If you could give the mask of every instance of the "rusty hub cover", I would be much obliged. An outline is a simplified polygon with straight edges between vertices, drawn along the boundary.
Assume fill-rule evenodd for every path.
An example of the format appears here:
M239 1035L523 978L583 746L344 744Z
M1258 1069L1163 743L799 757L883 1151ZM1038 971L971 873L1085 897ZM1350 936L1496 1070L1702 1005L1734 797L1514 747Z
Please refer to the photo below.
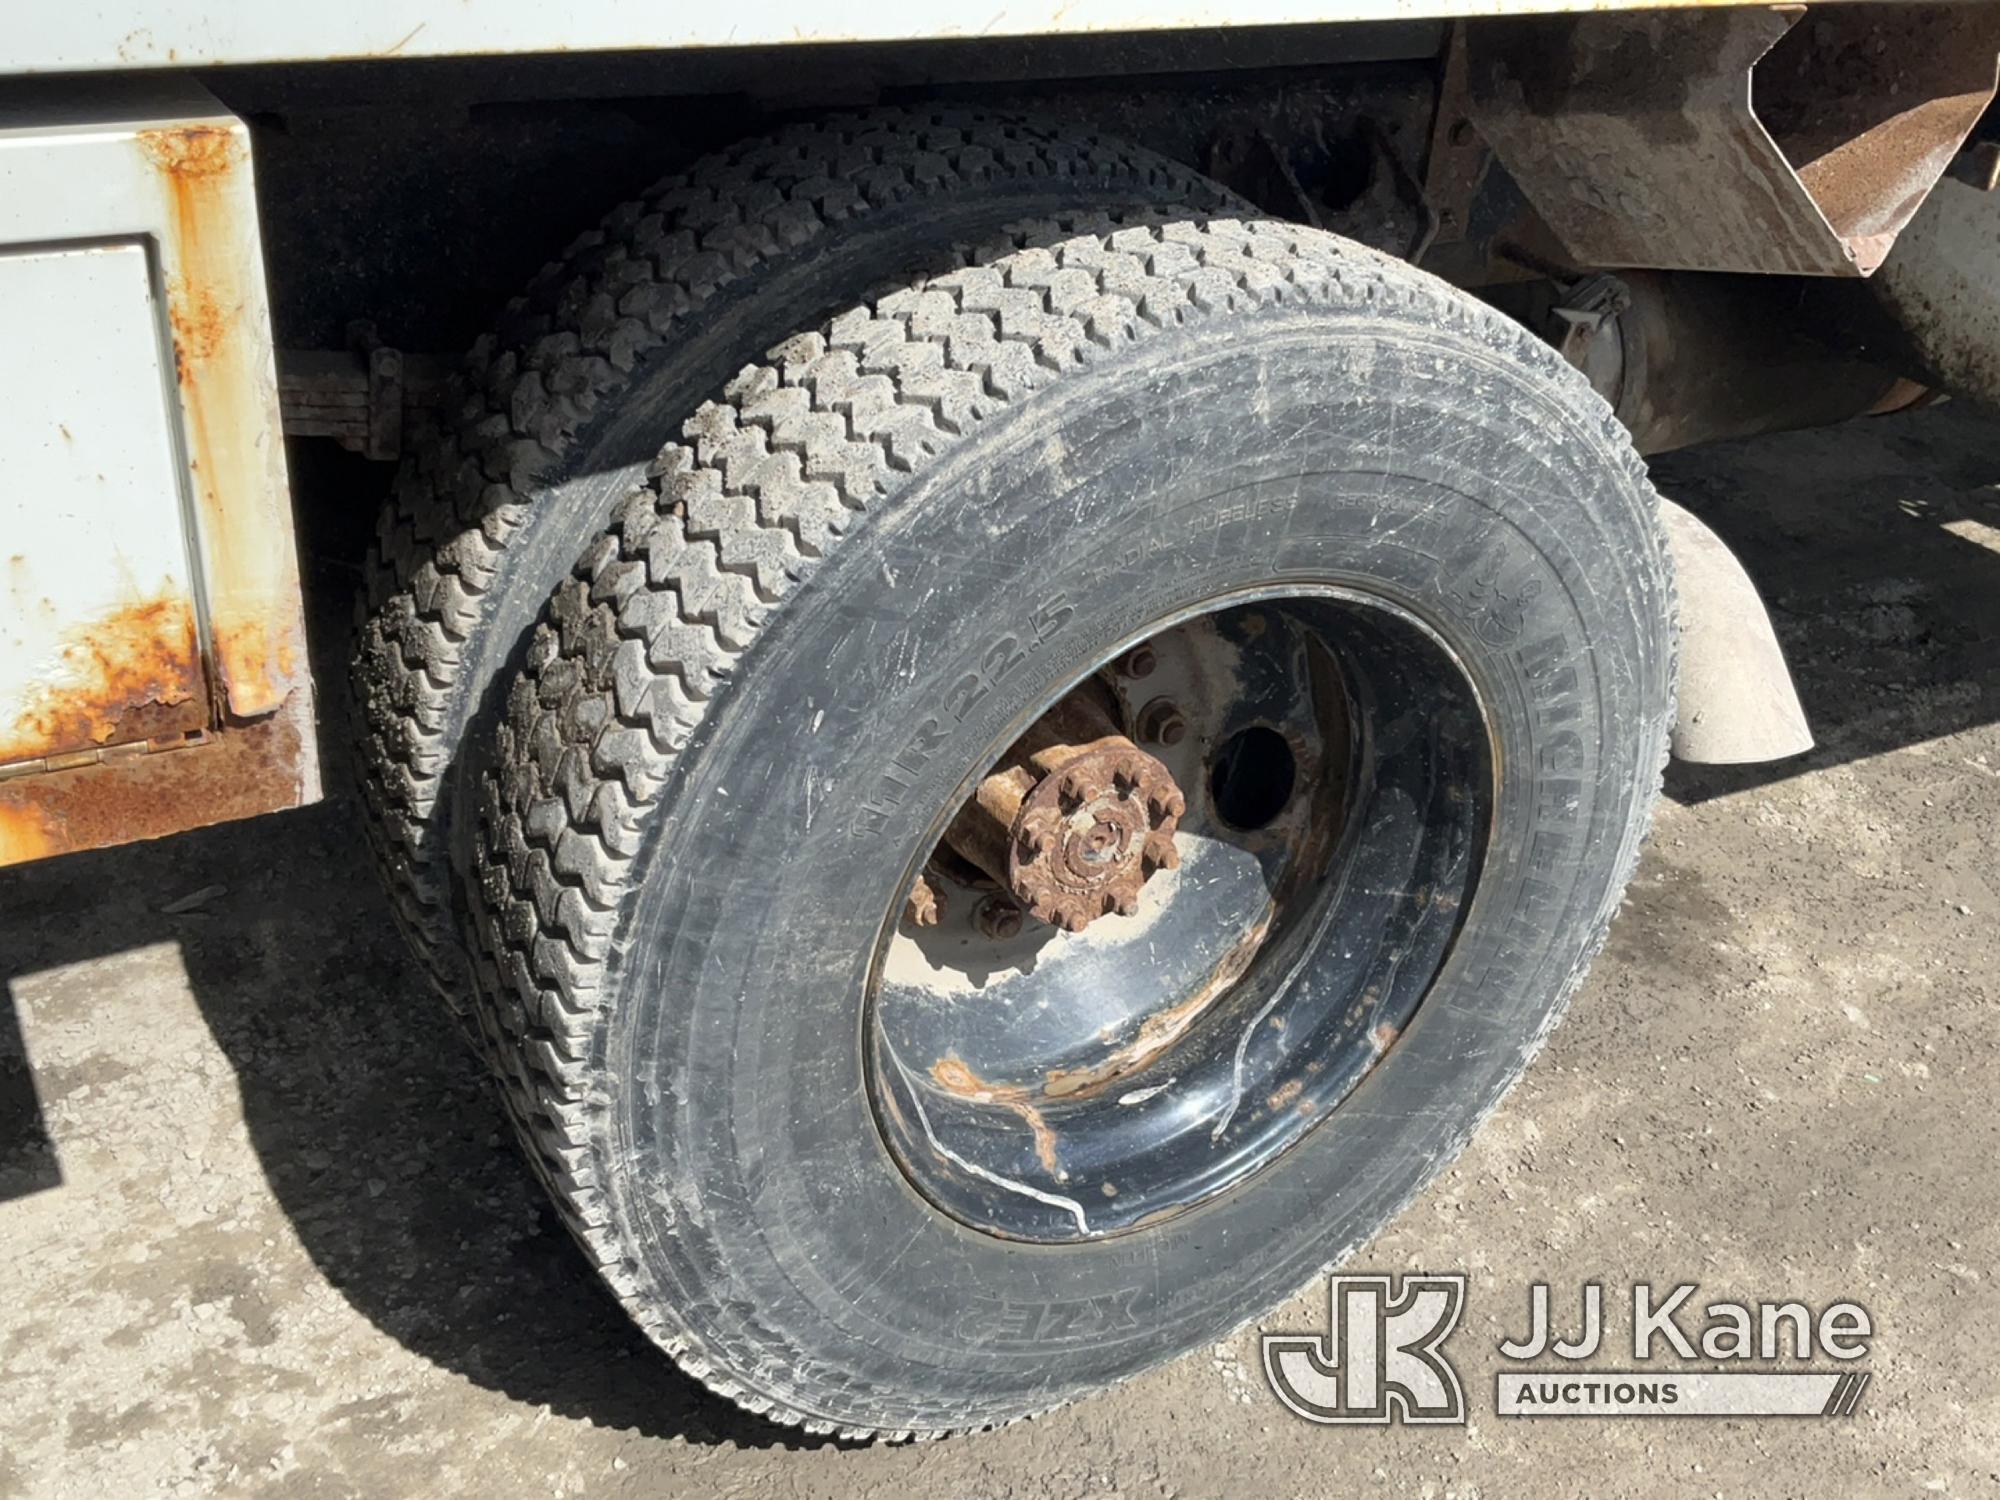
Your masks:
M1120 737L1077 756L1058 773L1044 777L1022 804L1011 831L1006 884L1037 918L1070 932L1080 931L1097 917L1113 911L1129 915L1137 910L1139 890L1153 870L1179 864L1173 838L1186 802L1169 771L1156 759Z

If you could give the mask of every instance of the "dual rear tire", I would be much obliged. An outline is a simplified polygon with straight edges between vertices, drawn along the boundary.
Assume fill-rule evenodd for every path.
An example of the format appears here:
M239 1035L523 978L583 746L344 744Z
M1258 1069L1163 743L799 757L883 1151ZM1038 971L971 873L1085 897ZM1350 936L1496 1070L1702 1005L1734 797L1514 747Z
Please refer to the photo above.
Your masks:
M510 594L539 587L539 621L510 646L459 720L441 719L463 877L426 897L472 962L462 993L528 1148L594 1264L652 1337L709 1385L774 1418L853 1435L936 1435L1044 1411L1227 1334L1369 1239L1459 1148L1540 1046L1605 935L1655 800L1673 699L1673 598L1651 492L1623 434L1577 374L1519 328L1428 276L1312 229L1226 215L1220 193L1159 170L1204 209L1140 205L1090 225L1066 209L987 249L795 323L730 326L752 361L676 416L608 397L604 417L660 444L636 484L584 525L566 514L539 550L577 542L563 576L491 575ZM1101 972L1136 999L1119 1021L1122 1063L1085 1097L1035 1073L964 1087L962 1047L906 1059L884 986L910 887L950 814L1024 724L1140 642L1223 618L1273 620L1325 644L1333 754L1295 795L1331 797L1335 830L1188 992L1149 993L1137 958ZM1152 923L1150 946L1201 938L1173 880L1157 879L1141 912L1045 940L1120 953L1119 923ZM980 980L938 997L932 1036L991 1034L981 1000L1006 962L951 959ZM1185 773L1194 827L1253 851L1207 771ZM944 1135L940 1080L986 1110ZM1102 1161L1144 1116L1158 1149ZM362 695L364 741L395 734ZM1197 719L1186 765L1215 750ZM1145 1181L1149 1212L1112 1207Z

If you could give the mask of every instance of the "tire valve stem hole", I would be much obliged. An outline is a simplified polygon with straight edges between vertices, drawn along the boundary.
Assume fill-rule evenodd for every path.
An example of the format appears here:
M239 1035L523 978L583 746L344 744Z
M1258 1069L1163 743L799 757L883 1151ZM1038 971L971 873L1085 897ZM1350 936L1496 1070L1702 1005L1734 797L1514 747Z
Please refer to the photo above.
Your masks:
M1282 813L1292 797L1297 773L1296 758L1285 736L1265 725L1252 725L1227 738L1219 748L1212 765L1209 786L1212 803L1220 820L1238 831L1252 831L1266 826Z

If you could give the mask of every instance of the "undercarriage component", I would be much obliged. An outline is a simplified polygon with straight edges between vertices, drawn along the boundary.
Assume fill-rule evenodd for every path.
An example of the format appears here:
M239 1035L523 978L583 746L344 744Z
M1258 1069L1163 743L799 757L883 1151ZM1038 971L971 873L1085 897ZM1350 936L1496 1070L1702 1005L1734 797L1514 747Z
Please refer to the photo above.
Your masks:
M1641 453L1656 453L1696 443L1834 423L1865 414L1903 409L1928 395L1925 387L1814 338L1797 302L1799 285L1758 277L1630 271L1587 276L1568 283L1544 283L1492 289L1490 298L1542 332L1611 404Z
M1101 685L1088 681L1044 714L984 779L945 832L946 844L1001 885L1041 921L1075 933L1103 914L1136 912L1140 888L1154 871L1178 865L1173 834L1187 803L1168 769L1121 732ZM932 925L915 916L924 904L920 891L912 889L911 908L918 925Z
M403 450L404 412L435 403L445 381L445 361L372 343L349 351L317 350L281 350L278 357L278 391L283 430L287 436L332 438L349 450L378 461L398 460Z
M926 875L920 875L913 884L906 902L904 920L913 927L932 927L938 924L943 915L944 901L934 882Z
M1776 635L1754 583L1729 548L1708 526L1678 504L1662 498L1660 506L1675 567L1681 614L1679 702L1670 744L1675 758L1702 764L1744 764L1781 760L1810 749L1814 742Z
M1955 176L1940 183L1868 287L1895 326L1915 366L1945 389L1990 404L2000 403L2000 196ZM1969 152L1961 159L1976 167L1985 154Z
M1437 103L1425 165L1423 198L1435 220L1426 249L1465 240L1470 226L1472 208L1480 185L1491 164L1492 151L1469 117L1465 24L1454 24L1441 63ZM1422 264L1424 254L1412 258Z
M1526 19L1470 25L1466 32L1471 119L1578 266L1866 276L1881 262L1994 95L2000 48L2000 13L1990 6L1856 4L1824 7L1741 8L1590 15L1555 21Z

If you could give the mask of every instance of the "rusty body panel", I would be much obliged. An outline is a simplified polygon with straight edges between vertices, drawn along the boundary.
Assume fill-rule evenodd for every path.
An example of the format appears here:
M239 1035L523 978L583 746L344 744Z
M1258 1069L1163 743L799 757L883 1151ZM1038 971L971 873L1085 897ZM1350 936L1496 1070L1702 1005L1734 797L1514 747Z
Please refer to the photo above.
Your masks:
M254 233L246 241L244 225L256 225L247 130L233 121L165 126L137 131L135 145L155 171L167 203L165 280L187 455L206 563L204 575L210 657L223 709L241 719L276 712L293 690L305 660L282 445L274 441L275 375L268 321L245 287L262 283Z
M90 621L62 648L54 670L39 682L10 725L0 726L0 765L11 766L22 762L199 731L207 727L209 712L194 613L186 597L170 594L128 605L111 616Z
M0 324L20 331L0 369L0 404L10 440L0 450L0 542L7 556L0 608L0 766L101 749L208 725L207 679L199 641L195 578L179 506L179 466L164 397L170 360L162 347L147 255L137 243L0 250ZM75 338L74 307L91 309L87 338Z
M312 801L320 787L247 129L200 91L151 86L98 97L82 90L0 109L0 268L12 271L17 294L58 273L86 300L116 289L121 316L141 322L138 336L93 347L122 325L94 299L67 311L76 333L57 342L52 358L100 376L109 395L97 403L92 386L64 390L55 435L37 428L50 411L8 409L32 453L7 473L38 492L4 512L14 628L0 644L0 864L154 835ZM8 246L31 247L9 263Z
M0 779L0 865L150 838L297 805L301 763L311 764L310 723L296 715L280 714L171 745L139 745L128 755L110 755Z
M1992 99L2000 72L2000 5L1859 4L1804 13L1804 7L1590 16L1554 23L1507 22L1466 27L1470 109L1479 130L1578 266L1851 276L1873 272Z

